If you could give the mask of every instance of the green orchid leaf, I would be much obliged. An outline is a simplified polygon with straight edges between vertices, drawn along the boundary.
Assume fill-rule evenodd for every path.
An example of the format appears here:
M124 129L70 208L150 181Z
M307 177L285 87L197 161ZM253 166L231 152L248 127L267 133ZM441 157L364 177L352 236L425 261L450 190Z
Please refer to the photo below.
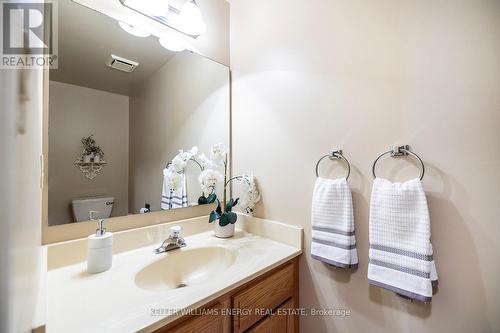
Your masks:
M225 208L225 212L227 212L231 211L231 210L233 206L233 199L232 199L226 203Z
M220 215L222 215L222 209L220 203L220 202L217 198L217 203L218 203L217 207L215 211Z
M233 212L228 212L227 214L229 222L229 223L233 224L236 223L237 219L237 214Z
M201 195L198 199L198 204L200 205L204 205L208 203L208 202L206 197L202 195L202 197Z
M221 215L219 219L219 225L223 227L224 226L228 225L230 222L229 217L227 213L225 213Z
M211 212L209 216L209 223L213 223L212 222L219 219L220 217L220 216L215 210Z
M238 198L235 200L231 199L226 205L226 207L225 211L227 212L231 212L233 207L235 207L237 204L239 200L239 198Z
M210 204L215 202L217 198L217 195L214 193L210 194L207 198L207 203Z

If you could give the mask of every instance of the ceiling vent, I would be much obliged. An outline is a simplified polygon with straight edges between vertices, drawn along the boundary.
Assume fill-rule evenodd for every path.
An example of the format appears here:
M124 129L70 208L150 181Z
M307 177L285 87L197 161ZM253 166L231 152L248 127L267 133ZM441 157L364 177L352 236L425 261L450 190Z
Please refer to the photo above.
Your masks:
M106 65L114 69L129 73L135 70L135 69L139 64L140 63L134 61L117 56L112 54L113 55L110 55L106 62Z

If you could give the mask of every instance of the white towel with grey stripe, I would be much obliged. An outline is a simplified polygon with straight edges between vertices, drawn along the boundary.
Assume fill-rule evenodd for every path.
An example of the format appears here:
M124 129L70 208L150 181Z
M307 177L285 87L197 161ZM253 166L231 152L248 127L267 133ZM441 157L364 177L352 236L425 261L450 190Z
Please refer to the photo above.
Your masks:
M346 178L334 179L327 179L318 177L315 184L312 201L312 232L311 255L313 258L337 267L343 268L356 267L358 263L358 259L356 247L355 231L353 214L352 195L349 187Z
M432 286L437 282L437 274L433 258L433 251L430 239L430 222L428 208L425 193L419 178L402 183L393 183L385 179L375 178L371 196L369 224L369 241L370 245L369 254L368 279L370 284L391 290L404 297L421 301L428 301L432 299L433 290Z
M187 185L186 178L183 172L181 176L180 187L179 185L175 191L170 188L170 183L168 174L164 170L164 177L162 189L161 206L160 204L162 210L168 210L177 208L188 207L187 189Z

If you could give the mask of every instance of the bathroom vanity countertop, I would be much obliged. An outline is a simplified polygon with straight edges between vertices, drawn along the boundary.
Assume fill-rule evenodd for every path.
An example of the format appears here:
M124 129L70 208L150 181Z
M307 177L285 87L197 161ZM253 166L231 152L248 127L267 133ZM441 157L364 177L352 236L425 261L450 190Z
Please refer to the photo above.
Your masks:
M196 308L213 300L230 290L243 284L300 254L301 244L286 244L242 230L237 230L234 237L226 239L216 238L211 230L185 237L187 247L162 254L154 254L153 250L160 244L150 245L113 255L113 265L111 269L98 275L87 274L85 261L55 268L48 271L47 280L48 284L47 325L47 332L129 332L154 330L174 320L179 315L172 312ZM202 247L222 247L234 253L234 262L227 269L206 281L180 288L167 290L148 290L140 287L135 283L137 273L150 264L170 255L175 255L175 251L188 251ZM299 228L290 226L295 234L300 231L300 236L295 239L301 239L303 231ZM281 228L286 226L279 223L273 227ZM176 270L175 266L165 268Z

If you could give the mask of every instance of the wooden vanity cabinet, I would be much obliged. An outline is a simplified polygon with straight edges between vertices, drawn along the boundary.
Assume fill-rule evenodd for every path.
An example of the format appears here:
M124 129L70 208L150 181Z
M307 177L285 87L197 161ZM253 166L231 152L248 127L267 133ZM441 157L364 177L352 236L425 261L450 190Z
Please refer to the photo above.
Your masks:
M201 313L210 313L210 315L200 315L184 316L153 332L156 333L196 333L200 332L207 333L240 333L244 332L261 333L299 333L299 319L292 309L297 309L299 305L298 301L298 256L274 269L260 276L229 292L199 309Z
M245 332L254 333L265 333L288 332L299 332L295 328L295 315L289 314L291 312L283 311L278 310L291 310L295 308L294 304L293 299L290 299L276 309L279 314L270 315L260 321L248 330Z

